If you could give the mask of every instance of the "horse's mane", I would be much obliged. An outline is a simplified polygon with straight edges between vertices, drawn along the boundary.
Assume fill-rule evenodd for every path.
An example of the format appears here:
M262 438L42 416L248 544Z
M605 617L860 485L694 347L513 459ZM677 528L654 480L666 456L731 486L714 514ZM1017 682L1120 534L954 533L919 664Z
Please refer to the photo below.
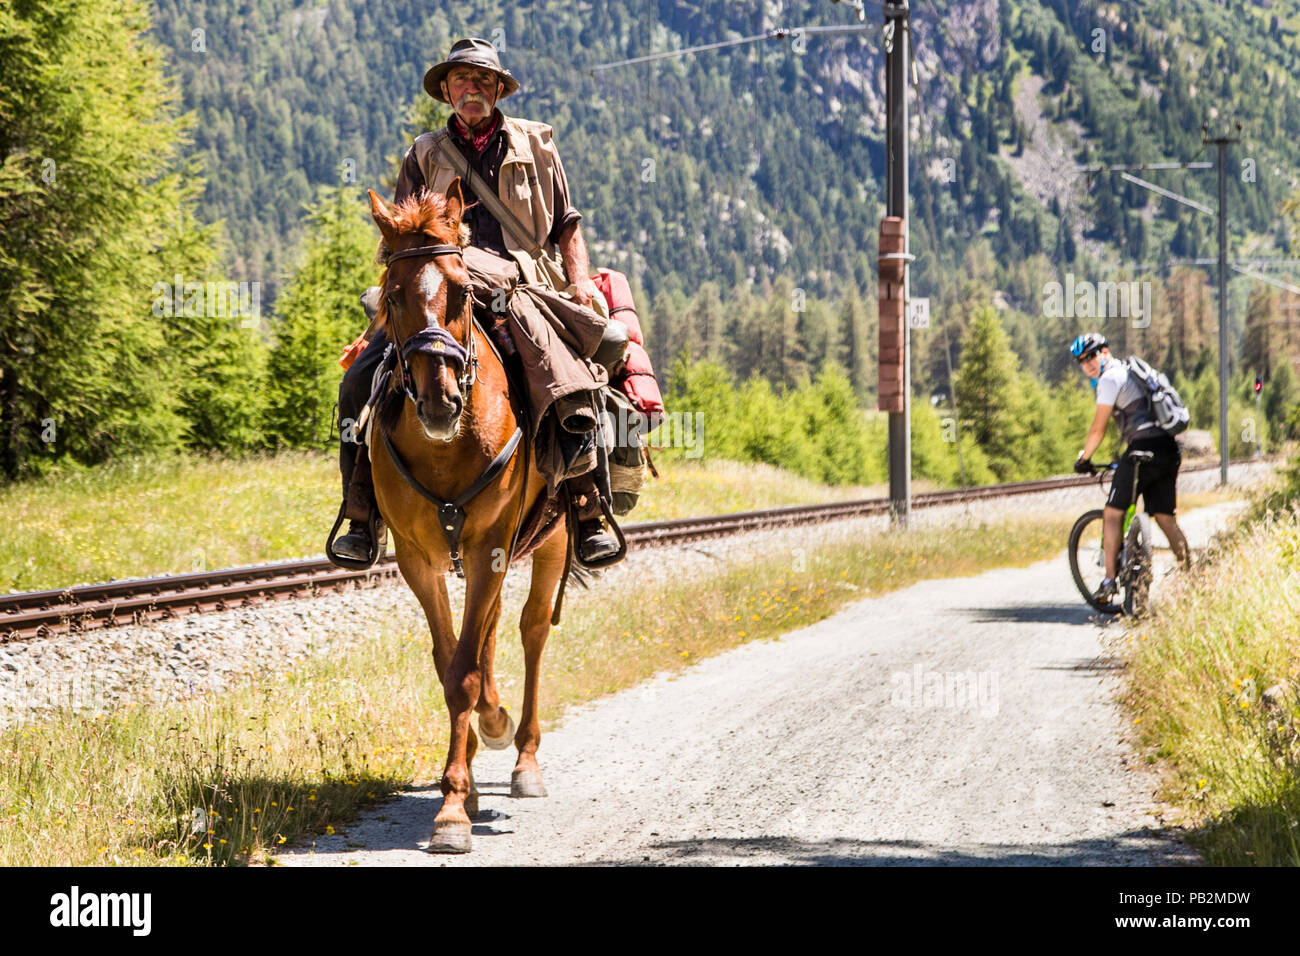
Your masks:
M399 236L421 234L435 244L452 244L465 247L469 240L469 228L464 224L456 225L445 218L446 197L423 189L391 207L393 221ZM387 241L381 238L377 253L377 262L386 263L388 252ZM386 268L378 284L383 285L387 275Z
M463 245L461 238L461 228L445 219L446 197L423 189L392 207L393 218L399 234L403 235L422 232L442 243Z
M400 236L421 234L433 244L450 244L465 247L468 243L468 226L454 223L445 218L446 198L441 194L422 190L392 206L393 221ZM384 433L395 429L401 417L405 395L398 382L379 401L377 424ZM381 295L378 311L374 323L374 329L387 329L387 298ZM388 249L385 241L381 239L377 256L380 262L386 262ZM378 281L382 289L387 284L387 267Z

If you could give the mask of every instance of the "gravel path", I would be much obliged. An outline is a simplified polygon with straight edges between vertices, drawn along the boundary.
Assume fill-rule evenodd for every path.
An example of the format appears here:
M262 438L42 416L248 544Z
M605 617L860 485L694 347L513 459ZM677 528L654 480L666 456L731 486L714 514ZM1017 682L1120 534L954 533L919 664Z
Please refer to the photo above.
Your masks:
M1154 865L1198 862L1195 854L1162 825L1153 777L1128 752L1116 695L1118 666L1108 647L1123 639L1121 625L1097 626L1075 592L1064 554L1028 568L997 570L972 578L930 581L849 606L831 618L769 642L757 642L705 661L675 678L661 677L571 713L560 730L545 735L539 755L551 797L516 801L508 796L514 750L480 754L475 767L484 815L474 828L474 851L466 857L434 856L421 851L442 798L434 785L413 789L366 813L344 832L276 857L281 865L868 864ZM1182 524L1193 546L1202 545L1239 505L1225 503L1185 515Z

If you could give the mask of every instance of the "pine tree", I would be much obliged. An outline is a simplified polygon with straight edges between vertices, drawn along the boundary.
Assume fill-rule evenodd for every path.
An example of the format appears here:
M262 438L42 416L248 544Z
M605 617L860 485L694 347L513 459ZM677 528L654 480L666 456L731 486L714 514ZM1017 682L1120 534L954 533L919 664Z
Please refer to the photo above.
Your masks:
M993 307L985 305L976 311L968 334L963 342L960 368L957 372L955 386L964 435L970 435L988 457L990 467L1000 480L1012 480L1022 474L1026 463L1029 432L1027 421L1028 410L1020 385L1019 360L1009 346L1009 340Z
M229 453L250 449L263 444L262 421L265 402L264 382L268 352L260 310L262 288L259 283L239 285L217 280L203 282L204 300L166 320L165 332L170 352L179 365L178 410L185 422L184 439L189 447ZM182 228L174 239L173 257L190 261L190 274L206 278L215 270L216 251L194 229Z
M838 344L832 337L834 318L827 303L820 299L808 298L806 311L797 316L796 335L803 348L806 366L803 375L812 375L820 372L829 364L839 365L837 360Z
M644 333L655 368L667 369L686 351L686 361L690 361L690 352L681 333L683 309L668 292L660 292L652 301Z
M1272 352L1270 332L1276 311L1276 296L1268 286L1256 285L1249 298L1245 323L1245 338L1243 353L1244 368L1249 374L1259 376L1266 381L1270 379L1276 358Z
M11 478L59 455L90 462L137 451L173 447L182 440L186 423L180 407L181 366L169 340L170 316L154 313L158 284L170 284L178 272L188 280L207 278L196 271L210 261L217 228L195 229L190 212L204 186L194 165L183 162L191 123L178 117L176 87L164 69L163 53L150 36L149 4L136 0L107 4L70 0L0 4L0 432L0 470Z
M801 321L808 306L806 291L794 287L790 281L783 277L773 287L769 304L764 316L774 346L770 354L767 377L773 384L787 388L794 388L809 375L806 343L800 332Z
M1076 245L1071 224L1068 217L1063 216L1059 221L1054 256L1055 260L1064 266L1072 264L1076 256Z
M1205 273L1200 269L1179 268L1172 271L1165 285L1170 317L1170 347L1177 363L1173 367L1180 371L1191 371L1185 364L1191 362L1207 343L1206 331L1212 321L1210 297Z
M1263 390L1261 398L1266 418L1285 439L1296 438L1293 427L1289 423L1297 402L1300 398L1300 389L1289 361L1283 361L1278 363L1268 383Z
M873 383L868 381L868 361L867 324L862 303L855 289L845 289L839 311L839 330L841 338L841 355L850 382L860 404L869 405Z
M721 300L717 283L707 282L701 285L692 300L691 307L696 315L697 327L702 330L703 342L703 354L706 360L726 362L729 357L728 343L725 339L726 315L726 307Z
M446 126L452 111L449 106L429 96L421 89L407 106L402 125L402 146L400 151L385 157L385 171L381 181L390 190L395 189L398 173L407 151L414 139L425 132L434 131Z
M275 343L268 361L267 432L270 439L294 447L326 447L333 425L332 413L342 372L336 361L343 348L364 329L365 319L358 298L378 278L374 260L377 235L356 189L347 186L322 188L319 200L309 212L309 227L303 263L276 302Z

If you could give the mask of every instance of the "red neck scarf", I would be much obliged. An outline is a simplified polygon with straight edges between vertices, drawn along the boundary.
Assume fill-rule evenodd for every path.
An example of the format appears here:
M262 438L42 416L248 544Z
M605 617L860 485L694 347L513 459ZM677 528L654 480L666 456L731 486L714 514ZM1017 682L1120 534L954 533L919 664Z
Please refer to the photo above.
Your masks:
M502 116L499 110L494 109L493 116L490 122L485 125L484 133L474 135L456 115L452 115L451 120L458 135L467 142L471 143L476 152L482 152L489 140L501 126Z

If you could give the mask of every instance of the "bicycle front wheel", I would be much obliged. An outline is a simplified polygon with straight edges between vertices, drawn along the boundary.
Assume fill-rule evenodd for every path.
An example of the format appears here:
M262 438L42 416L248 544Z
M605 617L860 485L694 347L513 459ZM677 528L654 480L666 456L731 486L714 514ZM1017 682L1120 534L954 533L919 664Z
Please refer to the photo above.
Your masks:
M1124 612L1131 616L1141 616L1147 609L1153 573L1153 549L1150 517L1144 513L1137 513L1133 517L1126 540L1124 567L1121 572L1124 591Z
M1081 515L1071 530L1068 541L1068 557L1072 575L1081 595L1091 608L1102 613L1113 614L1121 610L1117 602L1103 604L1094 600L1093 594L1100 586L1105 576L1105 557L1102 539L1103 525L1103 512L1098 508Z

